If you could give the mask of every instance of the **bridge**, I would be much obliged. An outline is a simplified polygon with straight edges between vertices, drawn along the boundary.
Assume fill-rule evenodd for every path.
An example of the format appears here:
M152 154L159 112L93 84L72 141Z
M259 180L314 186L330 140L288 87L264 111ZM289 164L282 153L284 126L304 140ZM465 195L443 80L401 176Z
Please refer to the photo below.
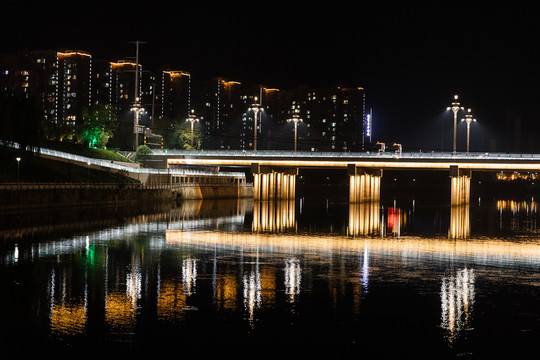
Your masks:
M254 176L254 200L287 199L294 199L296 179L299 169L345 169L350 177L350 203L380 199L380 180L385 170L421 170L448 171L451 182L451 203L457 205L469 203L471 173L475 171L540 171L540 154L479 153L417 152L360 152L356 153L269 151L236 151L202 150L198 151L154 151L153 158L162 160L167 168L172 169L194 166L216 166L249 168Z
M254 176L253 194L254 200L266 200L277 199L290 200L295 198L296 177L300 169L345 169L350 178L349 200L352 204L367 201L378 201L380 197L380 182L384 170L418 170L447 171L451 180L451 205L467 204L469 200L471 175L473 171L522 171L536 172L540 171L540 154L490 153L408 152L304 152L282 151L202 150L183 151L179 150L155 150L147 159L147 164L153 164L153 168L139 168L121 163L88 158L47 149L39 149L40 156L61 159L97 169L106 169L123 172L146 183L157 181L171 183L173 179L189 176L218 176L232 179L236 182L245 181L244 172L228 172L216 171L221 167L249 169Z

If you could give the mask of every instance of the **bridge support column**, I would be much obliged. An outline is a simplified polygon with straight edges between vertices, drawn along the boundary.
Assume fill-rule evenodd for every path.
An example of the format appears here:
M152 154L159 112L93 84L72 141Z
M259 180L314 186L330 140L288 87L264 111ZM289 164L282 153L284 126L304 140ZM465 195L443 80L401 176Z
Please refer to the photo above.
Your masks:
M380 201L380 183L382 175L382 169L369 169L359 168L352 164L348 164L348 173L350 178L349 195L349 202L353 203L375 201Z
M450 166L451 190L451 205L462 205L469 204L470 200L470 188L471 172L470 170L460 169L456 166Z
M450 166L451 190L451 214L449 232L449 238L466 238L470 233L469 206L470 202L470 189L471 171L469 170L459 169L458 166Z
M265 166L261 166L257 163L251 164L251 170L254 177L254 200L260 200L264 201L277 199L278 200L291 200L295 199L295 195L296 177L298 173L298 168L277 168Z

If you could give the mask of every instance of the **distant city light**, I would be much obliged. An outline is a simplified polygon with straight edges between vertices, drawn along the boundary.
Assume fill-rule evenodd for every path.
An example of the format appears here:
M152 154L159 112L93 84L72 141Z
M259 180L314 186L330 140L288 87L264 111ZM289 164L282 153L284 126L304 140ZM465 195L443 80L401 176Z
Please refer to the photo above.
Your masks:
M367 114L366 119L366 136L370 138L371 141L371 114Z

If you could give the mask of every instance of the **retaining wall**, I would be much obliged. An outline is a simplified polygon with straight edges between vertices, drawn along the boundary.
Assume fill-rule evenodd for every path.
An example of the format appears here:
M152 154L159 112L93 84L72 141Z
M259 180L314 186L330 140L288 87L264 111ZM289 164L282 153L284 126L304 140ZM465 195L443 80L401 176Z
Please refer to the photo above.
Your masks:
M59 187L15 189L0 189L0 209L23 207L77 206L106 204L140 204L160 202L178 202L185 199L210 199L248 197L253 195L252 186L218 185L198 185L192 184L187 186L166 188L147 188L121 187L108 187L82 186Z

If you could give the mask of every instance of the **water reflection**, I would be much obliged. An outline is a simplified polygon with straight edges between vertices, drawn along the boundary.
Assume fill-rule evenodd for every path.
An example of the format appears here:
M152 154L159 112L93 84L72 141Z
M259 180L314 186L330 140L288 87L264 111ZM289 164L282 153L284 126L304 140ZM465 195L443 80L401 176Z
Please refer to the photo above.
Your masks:
M183 290L185 296L189 296L195 293L196 286L197 272L197 260L191 258L187 258L182 261L182 268Z
M453 239L462 239L466 238L470 236L470 219L469 215L470 207L468 203L464 205L457 205L451 206L450 220L449 233L449 237Z
M247 314L247 317L252 328L254 326L255 314L255 310L260 307L262 302L261 295L262 288L261 281L261 277L260 273L257 268L251 271L244 274L242 279L243 291L243 298L244 308Z
M446 331L445 336L449 344L452 345L463 331L470 330L472 326L473 307L475 298L475 275L473 269L464 268L451 275L443 277L441 284L441 327Z
M346 330L365 328L369 331L395 325L392 319L411 319L406 329L415 334L422 332L412 324L418 315L386 302L390 298L405 304L427 304L425 318L435 318L432 328L426 328L424 335L440 328L444 331L436 336L453 346L465 331L474 331L478 304L476 293L483 289L484 295L490 290L481 287L483 278L499 279L500 273L513 274L499 286L525 286L530 293L540 285L540 243L535 236L519 242L515 237L493 238L469 236L446 236L446 224L439 237L412 236L404 233L401 228L411 220L408 212L396 206L381 210L380 202L370 202L344 206L345 215L349 210L348 228L343 234L313 234L301 227L294 215L294 232L276 225L262 228L262 205L255 202L189 202L168 212L138 216L121 225L50 241L9 244L3 247L0 259L0 281L7 293L17 294L13 271L36 266L39 270L24 278L27 289L20 298L0 298L0 311L9 312L16 308L13 322L28 318L46 319L50 335L59 341L89 335L93 326L107 342L128 343L142 337L141 331L149 322L156 331L165 333L179 328L188 329L181 335L191 340L212 331L215 324L222 326L216 338L232 334L242 341L247 324L252 334L266 326L293 327L289 334L322 331L312 324L324 323L331 332L335 328L325 316L336 316L335 324L355 324ZM501 202L496 210L524 212L532 219L537 206L525 203L505 207ZM285 212L288 219L294 207L287 203L272 210ZM467 206L466 216L457 214L452 223L469 223ZM338 333L352 343L354 331ZM383 320L370 318L370 314L390 314ZM384 229L388 229L392 236L385 236ZM306 323L301 329L292 326Z
M67 293L63 289L73 290L73 279L69 279L69 274L63 271L58 275L54 270L51 272L49 285L51 302L50 311L50 326L52 335L60 339L70 335L80 335L85 333L87 320L87 310L88 304L86 290L86 285L81 294Z
M159 283L157 298L157 314L158 320L168 322L183 318L185 313L186 301L186 294L183 285L183 279L163 279L159 277L160 282Z
M376 235L381 233L381 224L380 201L368 201L370 202L349 203L349 221L348 232L350 236L357 236Z
M268 201L254 201L253 206L253 215L252 230L256 232L262 231L279 232L296 228L295 207L295 200L270 200Z
M536 224L537 218L537 202L533 199L527 201L505 200L498 200L496 206L499 218L499 230L504 230L507 228L512 231L517 231L536 232L537 228Z
M285 287L285 294L289 295L289 300L291 303L295 302L297 297L300 293L301 287L301 274L302 270L300 264L300 259L292 257L287 259L285 263L285 281L284 279Z

